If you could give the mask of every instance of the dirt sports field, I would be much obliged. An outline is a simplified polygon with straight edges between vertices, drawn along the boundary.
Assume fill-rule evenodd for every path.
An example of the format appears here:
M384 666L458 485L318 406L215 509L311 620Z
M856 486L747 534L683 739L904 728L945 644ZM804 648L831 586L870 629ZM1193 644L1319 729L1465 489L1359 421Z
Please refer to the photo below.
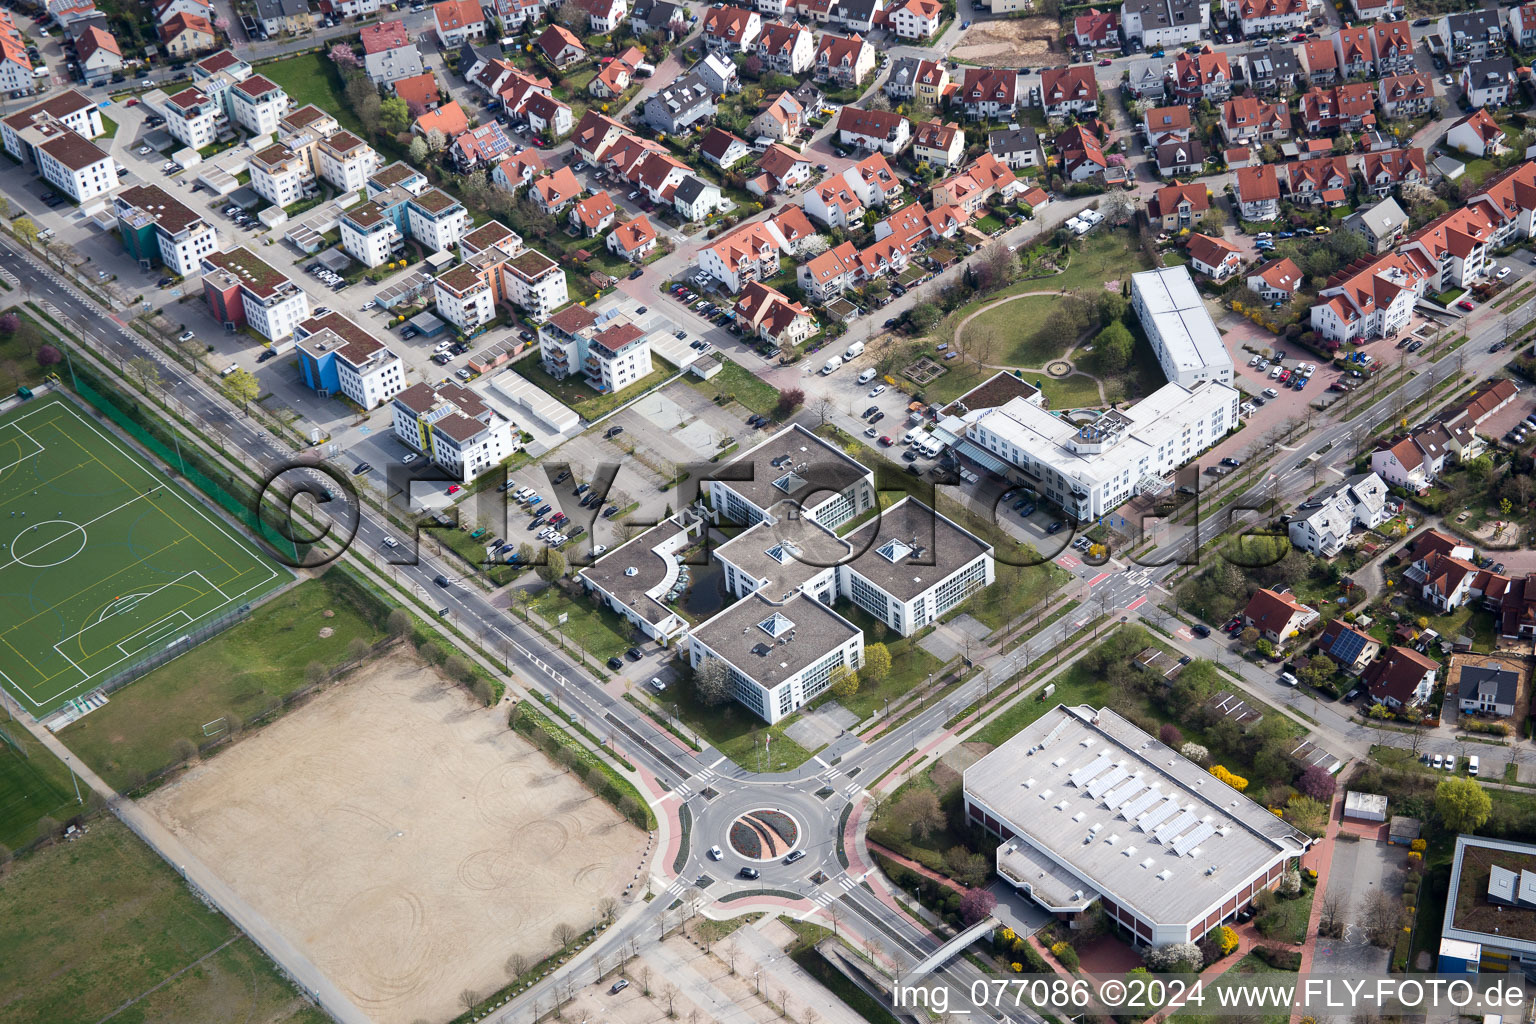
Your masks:
M281 930L379 1024L448 1019L459 1012L458 995L467 988L487 995L507 983L504 962L514 950L538 957L552 950L551 930L562 921L585 928L602 896L619 896L640 862L645 837L562 768L510 731L501 712L475 708L467 695L413 658L393 657L356 673L348 682L193 770L144 801L148 808Z
M1026 18L986 21L977 23L965 31L959 43L951 51L949 56L956 60L1003 66L1036 64L1050 51L1051 43L1060 36L1060 26L1054 19L1040 18Z

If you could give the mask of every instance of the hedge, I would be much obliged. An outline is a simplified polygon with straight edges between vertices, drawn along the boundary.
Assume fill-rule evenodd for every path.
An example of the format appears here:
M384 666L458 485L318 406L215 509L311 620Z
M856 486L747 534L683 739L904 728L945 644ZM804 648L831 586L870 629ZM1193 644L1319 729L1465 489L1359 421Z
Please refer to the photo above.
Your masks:
M509 725L516 731L528 737L553 757L562 746L574 751L580 763L601 774L606 781L606 785L597 785L589 773L586 780L590 789L617 809L625 796L631 797L639 809L629 818L633 823L648 830L654 830L658 824L654 814L640 791L612 765L576 740L547 717L532 703L524 699L514 706L509 716Z

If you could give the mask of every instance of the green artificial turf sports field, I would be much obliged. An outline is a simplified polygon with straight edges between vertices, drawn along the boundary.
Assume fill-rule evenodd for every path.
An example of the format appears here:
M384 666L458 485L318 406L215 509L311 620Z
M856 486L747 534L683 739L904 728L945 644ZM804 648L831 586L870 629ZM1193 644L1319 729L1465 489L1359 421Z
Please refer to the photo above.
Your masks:
M185 644L203 624L233 611L291 578L249 542L61 395L31 401L0 417L0 681L28 712L40 717L88 693L134 664Z

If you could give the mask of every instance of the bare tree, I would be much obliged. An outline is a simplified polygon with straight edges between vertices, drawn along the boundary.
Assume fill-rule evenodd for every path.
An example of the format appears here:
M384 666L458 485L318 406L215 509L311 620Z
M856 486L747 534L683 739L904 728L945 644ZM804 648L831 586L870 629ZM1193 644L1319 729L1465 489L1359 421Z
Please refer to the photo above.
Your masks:
M552 929L551 936L556 943L562 948L570 944L578 933L576 927L566 922L560 922Z
M803 1018L803 1024L819 1024L820 1016L818 1012L812 1007L808 1007Z
M505 962L505 968L508 975L514 980L519 978L526 973L531 965L527 956L521 953L511 953Z
M700 1020L701 1016L697 1008L689 1009L687 1016L688 1024L700 1024Z
M1336 892L1330 892L1324 895L1321 905L1321 911L1319 921L1319 935L1326 937L1336 937L1342 934L1343 929L1342 910L1342 897Z
M831 396L823 395L817 399L815 410L818 416L820 425L825 425L836 408L836 402Z
M739 955L739 949L735 943L727 943L722 952L729 969L731 975L735 976L736 970L736 960Z
M675 1017L675 999L678 993L678 989L676 985L668 982L662 991L662 995L666 1001L667 1009L667 1016L670 1018Z
M651 995L651 986L652 970L650 966L646 964L642 964L638 974L643 994L648 997Z
M606 896L599 900L597 907L600 917L605 922L612 921L614 917L618 903L614 897Z
M467 1013L472 1013L480 1000L480 996L475 990L466 988L459 993L459 1001Z
M1400 898L1378 889L1368 895L1365 903L1363 925L1372 944L1382 948L1389 947L1394 942L1405 913L1404 906Z
M828 908L827 914L832 924L834 936L839 936L839 928L843 918L843 912L835 905Z

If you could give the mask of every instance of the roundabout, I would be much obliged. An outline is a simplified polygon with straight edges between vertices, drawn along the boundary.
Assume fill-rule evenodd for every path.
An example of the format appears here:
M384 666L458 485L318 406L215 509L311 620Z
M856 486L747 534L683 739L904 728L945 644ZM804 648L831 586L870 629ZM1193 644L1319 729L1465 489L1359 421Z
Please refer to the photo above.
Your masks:
M746 859L757 861L772 860L788 854L798 846L802 831L798 823L792 816L778 809L758 808L740 815L731 823L727 839L732 850Z

